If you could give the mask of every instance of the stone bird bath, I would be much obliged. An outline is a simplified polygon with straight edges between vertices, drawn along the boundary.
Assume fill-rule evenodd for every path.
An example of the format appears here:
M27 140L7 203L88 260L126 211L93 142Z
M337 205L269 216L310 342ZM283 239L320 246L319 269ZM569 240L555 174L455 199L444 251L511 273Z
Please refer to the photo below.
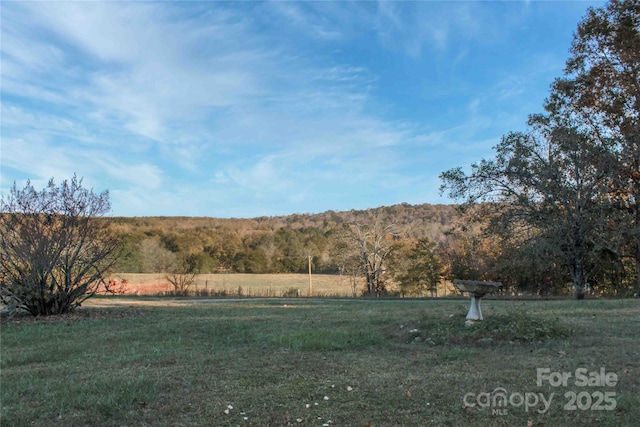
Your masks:
M459 280L457 279L452 282L460 291L469 293L471 300L471 304L466 319L466 324L469 325L483 320L483 318L480 306L480 300L487 294L493 293L500 289L503 285L499 282L467 280Z

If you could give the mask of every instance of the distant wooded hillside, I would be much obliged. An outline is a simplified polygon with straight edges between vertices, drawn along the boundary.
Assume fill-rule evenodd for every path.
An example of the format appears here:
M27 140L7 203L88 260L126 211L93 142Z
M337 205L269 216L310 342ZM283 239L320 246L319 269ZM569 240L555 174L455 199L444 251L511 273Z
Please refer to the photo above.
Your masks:
M187 269L205 273L224 271L243 273L292 273L305 272L308 267L308 257L312 255L313 271L328 273L338 272L338 265L335 256L339 242L345 228L352 223L365 223L376 218L386 224L395 224L399 234L393 238L401 240L415 240L426 237L442 246L447 239L445 232L457 216L455 206L423 204L419 205L400 204L392 206L342 212L329 211L317 214L295 214L283 216L246 219L197 217L117 217L109 218L112 227L125 243L125 254L117 267L119 272L144 273L166 272L178 263Z

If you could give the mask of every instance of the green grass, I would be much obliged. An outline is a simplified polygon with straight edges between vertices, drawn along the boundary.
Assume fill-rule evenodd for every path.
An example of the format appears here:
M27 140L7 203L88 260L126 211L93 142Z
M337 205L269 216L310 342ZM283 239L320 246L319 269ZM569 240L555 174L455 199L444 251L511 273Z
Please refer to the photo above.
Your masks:
M540 301L483 301L484 324L464 327L468 301L424 301L285 299L195 302L162 300L108 299L73 316L45 320L13 319L2 324L0 362L2 425L73 426L211 426L367 426L526 426L530 420L533 426L636 426L640 415L640 306L633 300ZM548 412L539 414L537 409L511 406L494 413L491 407L464 407L463 396L489 393L503 387L508 395L531 393L556 394ZM572 378L566 387L536 386L536 368L573 373L579 368L597 372L602 367L618 376L616 387L576 387ZM600 392L615 392L615 410L564 410L565 393ZM104 307L113 300L117 306Z
M571 329L561 324L559 316L537 315L518 307L518 302L511 302L515 307L509 308L506 313L498 312L483 321L472 325L465 325L465 319L466 315L462 312L451 315L446 318L438 318L428 313L424 314L419 324L421 329L415 329L411 334L411 340L426 340L429 344L438 345L452 344L481 345L490 345L496 343L527 343L531 344L542 343L553 338L561 338L571 335Z

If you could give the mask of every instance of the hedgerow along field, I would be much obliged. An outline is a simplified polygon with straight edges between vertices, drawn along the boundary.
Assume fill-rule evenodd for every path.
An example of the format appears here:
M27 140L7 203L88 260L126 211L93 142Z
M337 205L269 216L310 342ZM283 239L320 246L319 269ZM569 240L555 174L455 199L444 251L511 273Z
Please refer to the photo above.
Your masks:
M640 306L635 300L483 301L484 323L471 327L463 326L468 300L392 300L299 298L291 299L186 299L109 297L94 299L75 314L61 317L3 319L1 357L2 425L199 426L427 426L636 426L640 415ZM548 372L571 376L565 385L537 384L537 368L548 368ZM608 380L589 387L576 380L580 369L595 379L604 371ZM533 406L533 394L552 400L546 413L540 400ZM503 388L507 401L490 401Z

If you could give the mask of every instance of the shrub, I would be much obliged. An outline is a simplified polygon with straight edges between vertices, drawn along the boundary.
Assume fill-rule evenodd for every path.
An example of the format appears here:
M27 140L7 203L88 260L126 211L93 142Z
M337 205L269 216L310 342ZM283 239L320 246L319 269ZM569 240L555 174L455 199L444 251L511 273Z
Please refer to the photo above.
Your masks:
M13 310L24 310L35 316L66 313L94 294L103 286L109 291L104 275L115 263L120 253L118 242L109 232L108 223L97 218L108 212L110 208L108 192L97 194L82 187L82 180L75 176L69 181L65 180L57 187L52 178L46 188L38 193L28 180L24 189L19 190L15 183L6 198L2 197L0 204L0 301Z

